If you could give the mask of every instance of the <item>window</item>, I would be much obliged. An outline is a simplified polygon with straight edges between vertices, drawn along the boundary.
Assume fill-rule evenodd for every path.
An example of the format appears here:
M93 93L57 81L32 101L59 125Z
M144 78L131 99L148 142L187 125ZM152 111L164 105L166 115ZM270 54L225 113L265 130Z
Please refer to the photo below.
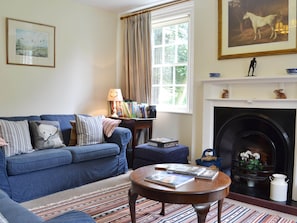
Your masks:
M191 15L191 4L185 4L187 7L176 6L172 8L158 11L152 14L152 98L152 103L157 105L158 110L163 111L186 112L191 112L192 78L192 69L190 65L192 52L191 51Z

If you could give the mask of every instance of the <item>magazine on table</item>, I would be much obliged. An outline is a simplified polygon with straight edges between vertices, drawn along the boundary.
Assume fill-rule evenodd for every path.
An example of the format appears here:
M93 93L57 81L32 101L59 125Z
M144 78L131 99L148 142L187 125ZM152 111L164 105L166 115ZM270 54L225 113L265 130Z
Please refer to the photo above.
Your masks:
M219 173L219 171L217 170L212 169L208 168L206 168L206 170L202 172L202 173L197 176L196 177L196 178L203 179L212 180L216 178Z
M150 182L165 186L172 188L177 188L187 183L195 180L195 177L190 175L186 175L173 173L170 173L166 171L157 171L157 172L149 176L145 177L145 179L143 180Z
M196 178L203 179L207 179L211 180L215 179L219 172L219 170L213 169L208 168L210 167L200 166L195 166L184 164L157 164L155 167L155 169L166 170L167 172L176 173L187 175L195 176Z

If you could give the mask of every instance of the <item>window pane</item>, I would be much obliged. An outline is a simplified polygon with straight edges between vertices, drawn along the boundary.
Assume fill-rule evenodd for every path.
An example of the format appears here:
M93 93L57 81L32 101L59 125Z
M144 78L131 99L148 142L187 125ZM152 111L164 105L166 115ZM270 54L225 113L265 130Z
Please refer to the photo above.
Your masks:
M160 82L161 71L160 68L153 68L152 79L152 84L159 84Z
M163 77L162 84L173 84L173 67L164 67L163 70Z
M184 87L176 87L175 94L175 104L178 105L186 105L187 101L186 100L187 97L185 96L187 95L186 88Z
M177 66L175 72L176 70L176 84L186 84L187 78L187 66Z
M154 45L161 45L162 43L162 28L158 28L153 30L154 38Z
M161 90L160 95L163 95L158 99L160 99L160 103L163 104L168 104L166 105L173 104L173 88L171 87L163 87Z
M184 45L178 45L178 63L187 62L188 60L188 48L186 44L182 44Z
M160 96L159 91L160 93L159 87L153 86L152 89L152 102L155 104L160 104L159 99L159 94Z
M175 61L175 46L169 46L165 47L165 63L174 63Z
M179 24L178 27L178 37L179 41L187 42L188 40L188 23L181 23L183 24Z
M160 47L156 48L154 50L154 64L162 64L162 48Z
M165 33L165 44L168 44L176 42L175 41L176 30L175 26L176 28L175 24L174 26L165 27L164 29Z

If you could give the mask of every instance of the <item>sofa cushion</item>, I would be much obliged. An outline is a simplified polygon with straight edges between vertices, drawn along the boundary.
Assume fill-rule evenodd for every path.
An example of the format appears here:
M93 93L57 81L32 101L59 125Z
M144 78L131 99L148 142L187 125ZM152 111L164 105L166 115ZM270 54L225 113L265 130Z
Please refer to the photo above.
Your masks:
M80 115L76 115L76 121L77 141L77 145L87 145L101 143L104 141L103 129L102 124L102 116L88 117Z
M39 150L29 154L18 155L9 157L7 159L7 169L8 175L17 175L35 171L51 168L69 164L72 162L72 157L70 152L66 150L60 149L45 149L43 150Z
M31 133L33 137L33 144L35 149L36 149L57 148L66 146L63 143L61 129L60 131L60 126L58 121L53 121L41 120L39 121L31 121L29 122Z
M70 123L71 120L75 120L75 115L73 114L44 114L40 116L42 120L57 121L59 122L61 131L62 132L64 144L67 145L69 144L70 135L72 127Z
M102 124L103 122L103 128L104 134L108 137L110 137L114 131L116 127L118 127L121 122L121 120L108 118L103 118Z
M1 137L6 141L8 145L3 145L5 152L6 156L11 156L17 154L25 153L29 153L34 151L32 146L31 141L28 122L27 120L19 121L13 121L1 120L0 118L0 137Z
M76 163L84 161L92 160L107 157L118 155L120 153L120 149L118 145L114 143L101 143L103 144L98 144L79 146L69 146L64 148L68 150L72 153L73 162Z

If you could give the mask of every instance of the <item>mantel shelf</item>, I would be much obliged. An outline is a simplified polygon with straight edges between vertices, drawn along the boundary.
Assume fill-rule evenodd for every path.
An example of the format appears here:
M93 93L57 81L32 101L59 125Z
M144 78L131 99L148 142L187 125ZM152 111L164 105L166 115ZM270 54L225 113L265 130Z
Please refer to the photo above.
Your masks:
M216 77L203 80L202 81L203 83L220 84L247 84L254 83L252 84L259 83L280 83L293 82L297 82L297 75L283 75L281 76L252 76L248 77L222 78L221 77L217 78Z
M204 100L211 101L226 101L233 102L231 101L236 102L245 102L249 103L258 102L273 102L284 103L293 102L297 102L297 99L257 99L253 98L249 99L245 98L246 99L241 98L243 99L236 99L232 98L234 99L226 98L207 98Z

